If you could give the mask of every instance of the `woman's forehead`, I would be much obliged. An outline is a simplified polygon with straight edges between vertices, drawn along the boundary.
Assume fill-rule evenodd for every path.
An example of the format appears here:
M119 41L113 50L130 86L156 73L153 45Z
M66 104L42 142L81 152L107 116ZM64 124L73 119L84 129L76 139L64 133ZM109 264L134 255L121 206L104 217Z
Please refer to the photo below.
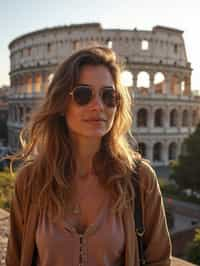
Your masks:
M102 84L102 86L110 86L114 85L113 77L112 76L109 70L106 66L100 65L95 66L91 65L86 65L82 67L80 73L78 83L95 85L97 83L98 85Z

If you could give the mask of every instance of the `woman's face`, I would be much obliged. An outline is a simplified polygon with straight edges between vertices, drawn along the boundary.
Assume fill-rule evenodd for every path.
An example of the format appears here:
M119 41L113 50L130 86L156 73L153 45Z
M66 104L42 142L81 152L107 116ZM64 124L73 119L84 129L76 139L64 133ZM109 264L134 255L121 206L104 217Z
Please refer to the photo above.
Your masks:
M102 100L100 95L103 89L107 87L113 87L115 90L114 82L111 74L108 69L102 65L94 66L90 65L86 65L81 69L80 74L80 78L76 85L82 84L87 85L93 90L93 95L94 95L89 103L85 105L80 105L75 102L72 95L67 105L67 109L65 115L66 121L70 135L77 138L81 138L85 137L90 138L102 138L105 134L109 132L112 127L115 116L116 111L117 107L109 107L104 104Z

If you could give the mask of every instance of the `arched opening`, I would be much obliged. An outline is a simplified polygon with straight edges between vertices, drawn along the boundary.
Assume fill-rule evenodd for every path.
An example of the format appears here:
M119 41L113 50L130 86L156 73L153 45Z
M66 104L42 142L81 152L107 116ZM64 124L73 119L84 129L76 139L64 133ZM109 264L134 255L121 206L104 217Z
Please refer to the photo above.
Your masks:
M146 157L146 144L142 142L141 141L138 145L138 149L142 156L142 157Z
M141 43L141 50L143 50L144 51L149 49L149 44L148 40L142 40Z
M163 73L161 72L157 72L154 76L154 90L156 94L163 94L164 92L165 77Z
M41 78L41 74L39 73L35 75L35 92L39 93L41 89L41 83L42 79Z
M173 77L172 75L171 81L170 92L171 90L171 95L175 95L175 96L179 95L179 81L177 76L175 74Z
M185 127L189 126L189 114L188 110L184 110L182 113L182 126Z
M158 162L162 161L162 145L159 141L158 143L155 143L153 147L153 161L158 161Z
M198 123L198 119L197 110L193 110L192 113L192 126L194 126L195 127Z
M183 79L181 82L181 95L184 95L185 93L185 81Z
M171 160L175 160L177 157L177 144L175 142L171 142L173 143L170 143L168 151L168 159Z
M32 93L32 78L30 75L27 79L27 93Z
M147 127L148 115L147 110L144 108L142 108L138 110L137 115L137 127Z
M150 86L150 77L148 73L144 71L143 71L139 72L139 73L137 77L137 87L142 95L147 95L148 93L148 89Z
M184 80L182 82L183 84L181 88L182 92L182 95L189 96L190 94L190 77L184 77Z
M133 75L130 71L126 70L122 71L120 76L122 85L126 87L132 87L133 85Z
M156 110L154 116L154 126L157 127L162 127L163 125L163 110L160 108Z
M176 109L173 109L170 113L170 127L177 127L178 121L178 113Z

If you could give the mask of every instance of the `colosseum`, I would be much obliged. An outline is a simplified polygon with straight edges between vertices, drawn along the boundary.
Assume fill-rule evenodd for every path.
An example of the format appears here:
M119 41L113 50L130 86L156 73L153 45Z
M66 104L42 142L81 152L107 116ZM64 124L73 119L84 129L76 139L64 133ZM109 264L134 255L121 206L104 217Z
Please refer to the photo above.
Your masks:
M177 29L160 26L155 26L151 31L141 30L103 29L100 23L87 23L85 24L77 24L43 29L26 34L15 39L9 44L11 65L10 77L11 85L9 97L9 115L8 122L9 144L12 149L16 150L19 144L18 139L19 132L25 122L29 120L29 116L32 109L44 96L50 78L59 62L77 50L89 46L99 44L111 47L119 56L119 60L124 64L124 71L122 77L126 75L130 77L127 86L135 101L133 112L134 121L133 126L133 131L138 143L138 147L144 157L150 160L155 167L166 167L170 160L176 159L180 152L184 138L194 131L200 116L200 100L199 96L195 96L191 89L191 76L192 70L191 65L188 61L183 35L183 31Z

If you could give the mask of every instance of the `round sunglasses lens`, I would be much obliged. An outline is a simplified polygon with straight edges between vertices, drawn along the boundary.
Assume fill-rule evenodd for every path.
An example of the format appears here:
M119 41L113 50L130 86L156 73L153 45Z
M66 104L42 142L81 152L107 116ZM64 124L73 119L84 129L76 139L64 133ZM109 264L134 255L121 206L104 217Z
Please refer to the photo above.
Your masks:
M116 91L112 89L107 89L106 91L105 89L102 95L103 101L106 106L111 107L115 107L117 104L117 98Z
M92 96L92 92L90 88L85 86L79 86L81 87L76 87L74 90L73 95L74 99L77 104L82 105L88 104Z

